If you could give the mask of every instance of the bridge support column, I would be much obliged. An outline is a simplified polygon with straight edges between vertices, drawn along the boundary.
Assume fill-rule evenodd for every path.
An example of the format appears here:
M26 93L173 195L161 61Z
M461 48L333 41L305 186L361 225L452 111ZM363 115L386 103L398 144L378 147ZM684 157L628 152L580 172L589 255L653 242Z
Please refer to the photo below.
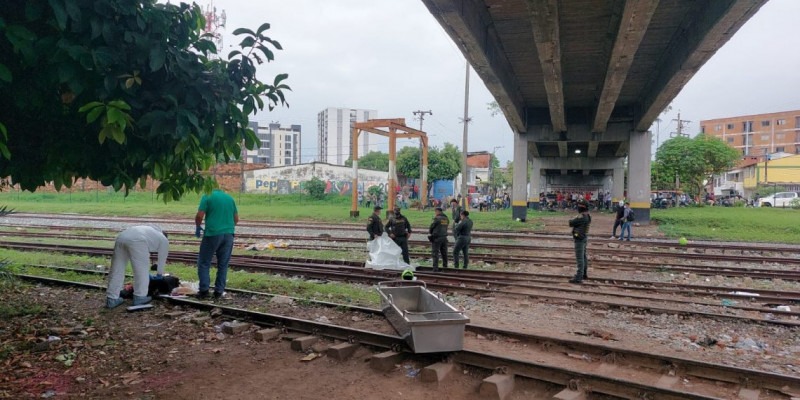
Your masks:
M512 194L512 219L518 219L525 221L527 214L527 205L528 195L527 186L528 182L527 178L528 148L526 137L516 132L514 135L513 171Z
M631 132L628 165L629 174L628 185L628 197L636 216L636 222L644 224L648 224L650 220L650 198L651 176L651 134L649 131L641 132Z
M529 197L528 202L531 208L538 211L540 207L540 192L542 192L542 174L541 176L542 163L541 159L537 157L533 157L531 160Z
M613 168L612 185L612 201L613 205L612 209L615 209L618 205L619 201L624 200L625 182L625 173L623 167Z

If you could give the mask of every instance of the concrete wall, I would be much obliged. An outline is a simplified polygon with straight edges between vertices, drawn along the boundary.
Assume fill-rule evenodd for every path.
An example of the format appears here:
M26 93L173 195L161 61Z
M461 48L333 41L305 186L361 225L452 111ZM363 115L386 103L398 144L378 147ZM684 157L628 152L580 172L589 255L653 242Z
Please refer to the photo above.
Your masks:
M246 193L263 193L278 194L301 193L306 182L316 177L326 182L326 193L337 193L343 195L352 194L352 168L316 162L292 166L260 169L245 173ZM359 191L365 191L376 184L386 191L388 182L388 172L359 169Z

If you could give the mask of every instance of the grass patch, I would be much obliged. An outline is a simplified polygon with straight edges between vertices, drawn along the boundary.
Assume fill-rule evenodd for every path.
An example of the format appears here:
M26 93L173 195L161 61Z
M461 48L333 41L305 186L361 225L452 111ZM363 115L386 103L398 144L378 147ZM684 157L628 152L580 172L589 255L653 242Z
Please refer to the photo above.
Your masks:
M651 211L651 219L658 222L660 230L668 236L704 239L789 243L800 243L800 211L789 209L762 208L720 207L683 207L664 210L655 209Z

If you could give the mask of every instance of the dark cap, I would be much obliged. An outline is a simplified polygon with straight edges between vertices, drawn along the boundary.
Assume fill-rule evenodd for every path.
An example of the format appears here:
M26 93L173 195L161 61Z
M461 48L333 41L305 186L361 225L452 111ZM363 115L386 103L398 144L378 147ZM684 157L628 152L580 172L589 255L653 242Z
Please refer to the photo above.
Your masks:
M383 208L380 206L376 206L372 209L375 211L381 210Z
M435 210L438 211L442 212L444 210L440 207L436 207Z
M458 200L457 199L453 199L449 202L454 203L452 202L458 203Z
M401 212L401 207L399 206L395 206L394 208L394 212L398 213Z

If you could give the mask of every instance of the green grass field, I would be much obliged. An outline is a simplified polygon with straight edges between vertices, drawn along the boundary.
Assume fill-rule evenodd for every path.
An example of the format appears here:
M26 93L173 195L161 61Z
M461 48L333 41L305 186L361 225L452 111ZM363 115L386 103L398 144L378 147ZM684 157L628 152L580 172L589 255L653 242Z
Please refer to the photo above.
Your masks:
M724 207L688 207L663 210L652 210L651 218L659 224L659 230L671 237L678 237L761 242L800 243L800 211L791 209Z

